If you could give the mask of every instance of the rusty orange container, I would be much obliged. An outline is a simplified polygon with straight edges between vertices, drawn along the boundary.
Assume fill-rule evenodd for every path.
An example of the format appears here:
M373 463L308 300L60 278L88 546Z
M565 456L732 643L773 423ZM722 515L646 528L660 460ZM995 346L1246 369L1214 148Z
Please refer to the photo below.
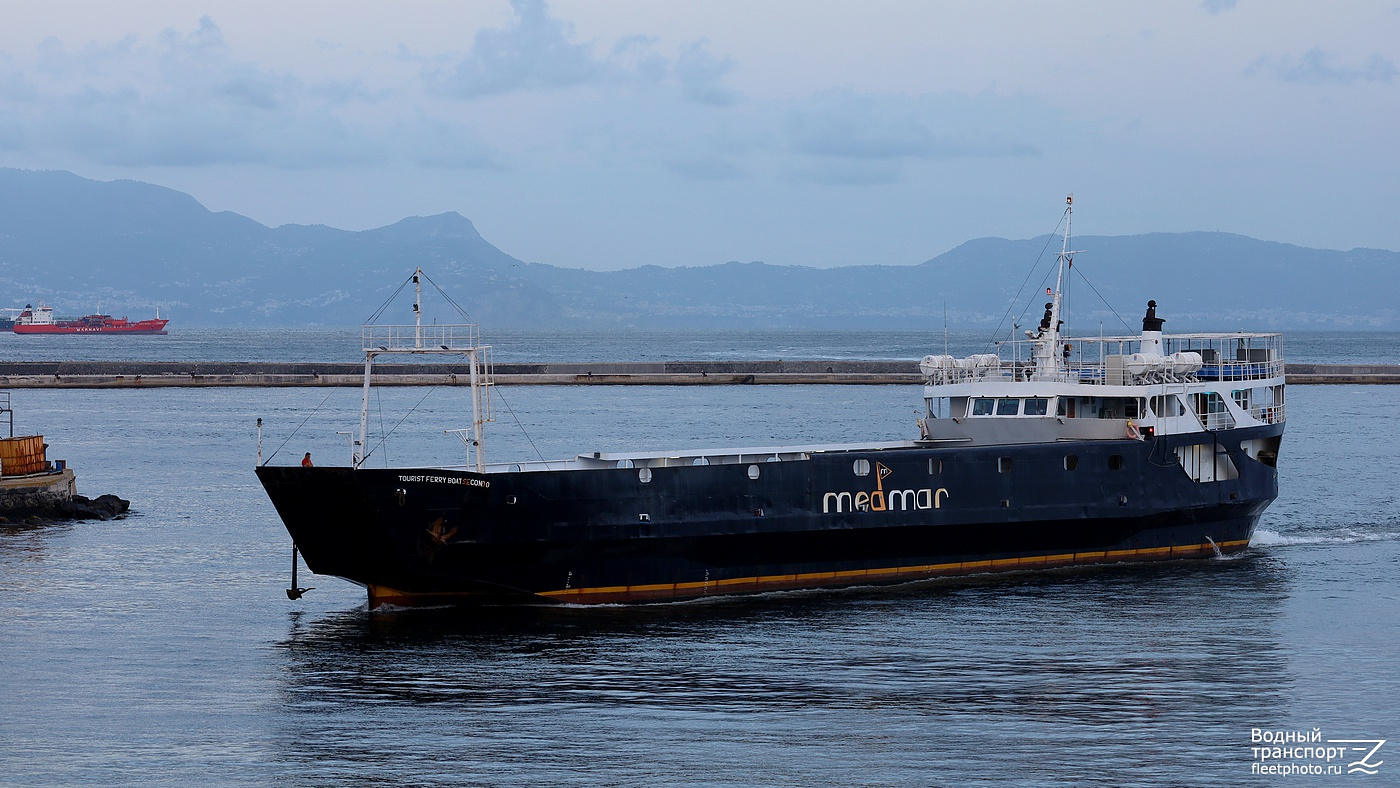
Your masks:
M46 460L43 436L26 436L10 438L0 438L0 476L22 475L41 472L46 468Z

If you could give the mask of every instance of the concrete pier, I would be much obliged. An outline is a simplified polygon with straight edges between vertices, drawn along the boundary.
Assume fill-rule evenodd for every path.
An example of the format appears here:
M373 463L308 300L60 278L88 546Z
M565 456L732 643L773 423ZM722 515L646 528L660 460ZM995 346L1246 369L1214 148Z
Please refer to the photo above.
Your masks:
M1363 365L1287 363L1285 369L1287 384L1347 384L1351 383L1370 384L1393 384L1400 383L1400 365Z
M55 472L0 477L0 517L6 522L32 516L52 516L60 512L64 504L70 501L76 493L75 475L70 468Z
M819 361L700 361L495 364L493 379L497 385L723 385L746 384L920 384L916 360ZM294 362L0 362L0 388L145 388L168 387L310 387L362 385L363 364ZM1289 384L1400 384L1400 365L1288 364L1285 370ZM375 368L375 384L411 386L436 385L469 386L465 360L460 363L422 364L379 363Z

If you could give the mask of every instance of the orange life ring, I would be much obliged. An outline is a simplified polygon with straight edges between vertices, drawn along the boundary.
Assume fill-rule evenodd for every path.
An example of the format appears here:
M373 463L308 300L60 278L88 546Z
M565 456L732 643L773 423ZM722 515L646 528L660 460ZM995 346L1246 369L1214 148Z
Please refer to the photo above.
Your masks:
M1138 440L1141 438L1140 430L1133 420L1128 420L1126 424L1126 435L1129 439Z

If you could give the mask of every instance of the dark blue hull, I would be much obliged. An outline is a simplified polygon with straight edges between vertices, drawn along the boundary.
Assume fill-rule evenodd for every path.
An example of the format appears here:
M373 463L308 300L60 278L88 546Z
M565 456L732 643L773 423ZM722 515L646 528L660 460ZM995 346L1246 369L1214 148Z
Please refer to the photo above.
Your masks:
M311 570L368 586L372 603L419 604L500 600L594 602L640 601L779 589L898 582L924 577L1107 562L1207 556L1246 548L1261 513L1277 496L1277 472L1272 465L1283 424L1213 434L985 447L924 447L816 452L808 460L651 468L649 481L635 468L477 474L433 469L257 468L258 475ZM1177 446L1215 441L1228 456L1239 477L1218 481L1195 482L1176 459ZM1262 439L1273 449L1248 456L1240 441Z

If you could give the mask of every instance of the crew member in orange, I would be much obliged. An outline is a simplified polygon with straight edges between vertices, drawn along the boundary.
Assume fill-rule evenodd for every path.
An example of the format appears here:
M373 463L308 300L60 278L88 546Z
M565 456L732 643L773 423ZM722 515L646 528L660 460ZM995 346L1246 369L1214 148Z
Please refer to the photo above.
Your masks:
M304 456L301 462L302 467L308 468L313 467L313 463L311 457L310 452L307 452Z

